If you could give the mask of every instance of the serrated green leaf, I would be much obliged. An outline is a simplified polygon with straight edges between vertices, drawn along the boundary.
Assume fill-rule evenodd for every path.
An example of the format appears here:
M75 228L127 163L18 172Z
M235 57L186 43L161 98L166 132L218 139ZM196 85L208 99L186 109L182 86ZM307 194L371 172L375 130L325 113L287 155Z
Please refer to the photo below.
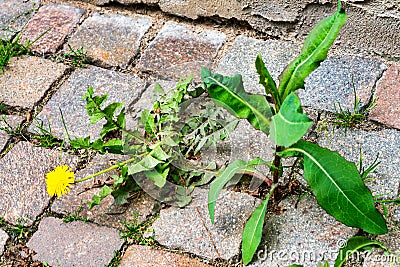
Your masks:
M123 107L123 103L117 102L113 102L115 103L112 103L107 106L103 109L103 111L107 116L112 117L114 116L115 111L119 108Z
M281 105L281 101L278 90L276 86L276 84L269 72L265 66L264 62L263 62L261 54L258 54L256 60L255 65L258 73L260 77L259 79L259 83L264 86L266 94L270 94L273 98L274 100L274 104L278 106L277 107L278 111Z
M90 148L90 138L89 136L84 138L79 138L72 140L70 140L70 144L72 148L77 149L86 149Z
M270 194L268 194L261 204L255 210L247 222L244 228L242 238L242 256L243 264L246 265L251 262L254 255L261 240L265 216L267 210L268 202L270 198Z
M108 121L107 120L106 124L104 124L100 132L100 137L103 138L104 138L105 135L110 132L116 130L118 130L118 126L113 123L114 122Z
M268 134L271 121L272 112L269 104L263 95L248 94L244 89L241 75L236 75L231 77L218 74L213 74L207 69L203 67L201 73L201 78L210 96L216 104L221 106L228 110L230 113L239 118L248 120L254 128L262 131L266 134Z
M295 93L291 93L285 100L282 105L278 113L272 117L272 121L270 131L270 138L273 142L279 146L283 146L288 147L293 144L297 142L307 131L311 127L313 123L302 111L300 99L298 97Z
M112 190L110 187L105 185L106 186L103 186L99 193L99 195L102 199L111 194Z
M156 131L156 127L154 118L150 111L145 109L145 110L142 111L141 116L141 122L145 129L145 132L148 134L155 133Z
M344 10L341 6L340 0L339 0L337 12L333 15L324 19L315 26L306 38L300 55L286 67L280 76L279 95L283 100L292 92L300 88L304 88L304 80L311 72L315 70L326 57L329 49L333 43L346 20L346 15Z
M240 170L244 168L246 168L247 164L245 161L240 160L236 160L232 163L218 176L215 179L210 185L210 189L208 193L208 208L212 224L214 224L214 211L216 202L220 193L222 189L229 180Z
M125 128L126 126L125 111L124 107L120 112L118 116L117 117L117 122L118 126L122 127L120 128Z
M95 124L101 119L105 117L105 114L101 112L94 111L89 115L90 119L90 124Z
M341 247L339 251L338 255L335 261L334 267L341 267L351 255L358 251L364 251L365 248L368 248L372 246L377 247L379 247L385 250L386 250L382 243L378 242L379 241L374 241L362 236L354 236L347 240L346 245Z
M353 163L346 160L337 153L306 141L300 140L296 144L289 148L285 149L281 155L295 151L304 155L304 177L310 185L319 204L330 214L338 220L349 226L360 228L369 233L374 234L382 234L387 232L387 228L385 220L381 214L376 210L371 192L364 184L357 169Z

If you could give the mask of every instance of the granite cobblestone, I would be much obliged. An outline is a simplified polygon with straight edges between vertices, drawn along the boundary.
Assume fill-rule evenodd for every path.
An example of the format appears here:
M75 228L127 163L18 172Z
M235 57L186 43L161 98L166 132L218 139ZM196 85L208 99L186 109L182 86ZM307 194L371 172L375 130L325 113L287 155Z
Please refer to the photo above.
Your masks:
M13 58L5 70L0 76L0 101L1 101L10 106L15 106L30 109L41 100L54 82L61 78L68 68L68 67L60 63L56 63L50 60L31 56L23 56L21 57Z
M94 62L98 62L100 66L117 66L125 68L131 60L139 51L140 42L144 34L151 27L151 18L142 16L131 17L120 15L108 15L96 13L86 19L73 36L69 39L68 44L74 50L82 48L87 54L90 60ZM69 47L63 50L69 51Z
M38 40L29 48L34 52L41 54L55 53L57 50L63 43L68 34L70 34L77 23L78 23L85 12L85 10L67 5L55 4L49 4L41 7L35 16L31 19L26 27L22 32L21 37L21 42L24 43L28 40L32 42Z
M45 174L60 164L68 164L74 171L76 165L79 161L79 157L66 154L64 154L60 163L60 152L53 150L37 147L28 142L18 142L0 161L0 186L2 193L0 196L0 214L7 222L15 224L20 223L27 226L32 225L38 215L40 215L48 204L51 197L46 193Z
M201 66L210 67L219 49L225 41L226 37L224 33L213 30L205 30L200 33L195 33L195 29L189 27L184 25L173 22L167 22L155 38L150 44L140 59L139 64L139 69L143 71L149 71L163 78L172 79L178 79L181 77L186 77L193 73L198 80Z
M99 138L99 134L105 119L100 120L97 124L90 124L90 120L86 110L86 103L82 98L89 87L93 88L96 95L108 94L108 99L104 105L107 105L113 102L123 102L126 107L138 99L145 87L145 82L134 74L125 74L96 67L90 67L76 70L63 84L46 105L37 117L38 120L43 122L44 126L48 130L50 125L53 135L63 139L67 136L60 112L61 108L65 122L66 127L72 139L90 136L92 141ZM28 130L33 131L35 123Z

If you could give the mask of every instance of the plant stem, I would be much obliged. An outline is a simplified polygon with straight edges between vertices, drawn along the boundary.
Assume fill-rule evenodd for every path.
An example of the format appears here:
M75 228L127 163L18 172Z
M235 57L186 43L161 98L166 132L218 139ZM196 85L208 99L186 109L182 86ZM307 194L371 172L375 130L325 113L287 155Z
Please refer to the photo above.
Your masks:
M281 157L279 155L275 154L275 156L273 164L273 168L275 168L275 169L272 173L272 174L273 180L272 178L273 183L278 183L280 177L280 173ZM282 147L280 146L276 146L276 152L278 152L282 151Z
M75 180L74 184L75 183L78 183L83 182L87 180L91 179L95 177L113 170L125 165L135 160L136 160L137 157L142 156L147 153L144 153L140 155L137 155L123 162L119 163L116 164L108 168L91 175L88 176L79 180Z

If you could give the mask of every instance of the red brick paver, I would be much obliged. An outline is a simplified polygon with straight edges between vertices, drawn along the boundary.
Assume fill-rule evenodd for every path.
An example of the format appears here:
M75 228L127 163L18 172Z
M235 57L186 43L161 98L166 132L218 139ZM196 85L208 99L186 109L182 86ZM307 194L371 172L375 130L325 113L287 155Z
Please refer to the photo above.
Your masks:
M375 109L370 112L370 118L377 121L396 128L400 129L400 105L399 107L400 99L400 65L392 65L384 74L382 78L378 81L376 90L375 97L378 98L377 104Z

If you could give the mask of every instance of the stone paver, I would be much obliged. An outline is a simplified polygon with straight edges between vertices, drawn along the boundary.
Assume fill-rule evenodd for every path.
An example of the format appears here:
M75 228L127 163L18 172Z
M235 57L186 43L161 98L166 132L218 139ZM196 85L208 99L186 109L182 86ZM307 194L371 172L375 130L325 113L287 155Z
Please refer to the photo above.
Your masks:
M127 106L132 102L137 100L145 87L145 83L137 76L133 74L125 74L95 67L88 67L90 68L76 70L63 84L51 99L46 105L38 116L38 119L43 121L45 125L50 125L53 134L61 138L65 138L65 132L59 108L61 108L69 134L73 138L90 136L92 140L99 138L99 134L103 124L106 123L104 119L100 120L97 124L91 125L89 122L89 117L86 110L86 102L81 99L89 87L93 87L96 95L108 94L109 97L105 105L107 105L113 102L122 102ZM28 130L33 131L35 126L31 126Z
M42 6L37 13L29 22L27 26L22 33L22 42L25 43L25 40L35 41L41 34L46 33L31 46L31 50L40 54L55 53L58 48L62 45L67 35L70 34L74 27L80 20L85 11L85 10L71 6L56 4L47 4L49 5Z
M239 254L239 250L241 242L241 235L246 221L259 203L256 199L246 194L228 191L222 191L215 208L215 224L211 226L207 205L207 198L208 190L200 189L196 189L192 194L193 199L192 203L183 209L173 207L162 210L159 217L153 224L153 228L155 232L155 238L160 244L169 248L180 249L200 256L209 259L214 259L218 258L218 253L222 259L228 260ZM213 242L218 251L214 249ZM213 243L209 237L212 236Z
M68 67L60 63L55 63L49 60L30 56L22 56L11 60L10 64L0 76L0 100L6 104L12 106L19 106L25 108L32 108L44 95L46 91L50 89L51 85L63 75Z
M27 1L23 0L4 0L0 2L0 39L7 39L11 37L14 33L19 32L28 21L32 17L34 13L34 8L36 8L40 5L41 1L39 0L31 0Z
M151 27L151 18L139 16L135 17L131 17L120 15L103 15L96 13L84 21L77 31L67 43L75 50L83 47L84 51L87 51L89 59L96 62L104 66L119 66L125 68L133 57L138 53L140 42L144 34Z
M36 253L33 257L35 260L44 261L53 266L78 266L97 267L106 265L113 259L113 252L121 248L123 241L119 237L119 233L114 229L105 227L101 227L90 223L85 223L81 221L76 221L69 223L64 223L61 219L48 217L41 220L37 231L27 243L27 247L31 249Z
M384 74L382 78L378 81L376 90L375 97L378 98L376 107L370 113L370 118L390 126L400 129L400 108L398 104L400 103L400 65L392 65Z
M231 49L221 60L216 71L215 72L225 75L232 76L236 74L241 74L243 78L244 87L247 92L258 93L264 93L264 87L258 83L259 79L255 66L255 61L258 54L261 53L264 62L271 75L276 81L279 75L290 61L294 59L300 52L300 45L289 42L271 40L263 41L241 35L242 36L237 37Z
M378 160L380 163L374 172L368 177L373 179L366 184L372 191L374 195L379 195L384 194L383 198L397 198L399 195L400 171L400 131L387 129L379 131L373 131L369 132L360 130L347 129L347 134L345 134L343 129L336 129L333 133L332 128L329 132L325 132L318 141L321 146L326 147L334 151L337 151L346 159L355 163L359 163L359 154L361 149L363 156L363 166L367 167L370 166L379 154Z
M0 217L4 217L6 221L15 224L20 221L26 225L31 225L35 219L43 210L48 205L50 198L46 191L45 178L46 173L61 164L67 164L74 170L79 158L63 153L62 162L60 162L60 152L53 150L37 147L27 142L20 142L0 160L0 188L2 188L2 193L0 197Z
M10 137L6 130L1 130L1 128L3 128L13 130L17 130L18 127L24 119L23 117L14 115L0 115L0 151L2 150Z
M265 241L260 246L253 259L254 263L248 266L255 267L268 267L287 266L294 263L301 264L306 267L315 267L318 262L322 261L323 257L331 263L335 260L340 245L343 240L346 240L357 233L357 229L347 227L339 222L329 215L319 206L314 198L309 196L298 203L297 208L295 206L296 197L290 197L279 204L286 209L282 214L278 215L274 214L269 216L265 223L264 230L266 234L264 235Z
M186 256L172 253L167 251L156 249L152 249L148 246L132 245L126 251L120 263L119 267L154 267L152 266L168 267L172 266L177 267L207 267L211 265L203 263L196 259L190 258Z
M0 257L3 254L5 247L7 241L9 237L7 233L1 229L0 230Z
M167 22L146 50L140 59L139 68L143 71L150 71L164 78L170 79L184 77L194 74L196 78L199 78L200 70L202 66L210 67L212 62L221 46L225 40L226 36L222 32L207 30L200 33L194 33L195 29L173 22Z
M64 214L74 214L81 208L79 216L87 218L100 225L123 229L123 222L130 223L134 221L139 222L143 222L147 216L151 214L156 202L147 195L142 195L137 198L126 205L122 205L115 203L114 198L109 196L102 200L100 204L89 210L87 202L92 200L92 196L97 195L102 187L92 187L96 184L101 184L107 181L109 175L118 174L114 171L96 177L95 181L91 180L77 184L72 188L70 193L59 198L54 201L51 207L51 211ZM110 160L116 160L121 163L125 157L118 155L107 154L95 157L86 168L76 173L76 179L81 179L111 166Z
M299 95L302 100L302 105L317 109L335 112L335 104L339 103L343 109L353 109L354 101L354 87L356 90L357 96L361 101L361 105L367 104L372 94L376 82L386 68L385 64L378 60L356 56L333 56L327 58L305 81L305 90L300 90Z
M381 61L367 58L344 56L333 56L327 58L316 71L315 71L306 79L305 90L300 90L299 94L303 101L303 106L309 106L315 109L321 109L330 111L334 111L334 104L339 102L344 110L353 106L354 93L353 95L352 79L357 92L357 96L362 99L362 104L366 104L370 97L376 81L382 74L386 67ZM231 76L237 74L242 74L245 91L264 94L264 88L258 83L259 79L255 66L255 61L257 54L261 53L266 66L274 79L278 84L278 77L288 63L296 57L300 52L300 46L289 42L271 40L263 41L243 36L238 36L231 49L221 60L216 72Z

